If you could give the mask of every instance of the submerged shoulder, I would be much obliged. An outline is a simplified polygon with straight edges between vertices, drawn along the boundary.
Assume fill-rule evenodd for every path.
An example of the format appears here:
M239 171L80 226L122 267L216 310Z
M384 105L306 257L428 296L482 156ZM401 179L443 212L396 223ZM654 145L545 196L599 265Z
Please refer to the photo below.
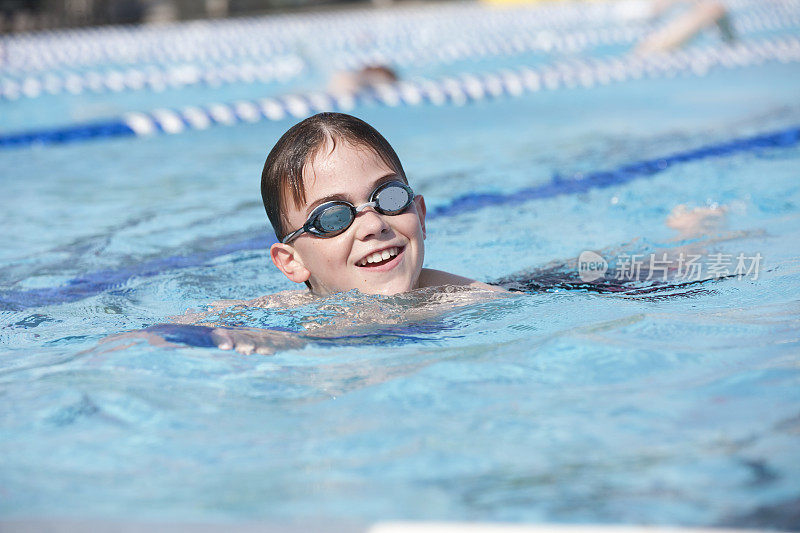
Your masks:
M283 308L300 306L306 304L315 299L315 297L309 290L287 290L267 295L246 302L248 306L266 308L281 307Z
M465 277L435 269L423 268L421 271L418 284L420 288L446 285L463 286L468 286L474 288L501 292L505 292L504 289Z

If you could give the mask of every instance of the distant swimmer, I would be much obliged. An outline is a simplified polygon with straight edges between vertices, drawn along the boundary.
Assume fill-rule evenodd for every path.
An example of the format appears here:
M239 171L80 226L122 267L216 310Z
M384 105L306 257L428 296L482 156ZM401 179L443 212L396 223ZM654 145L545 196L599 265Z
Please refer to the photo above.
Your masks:
M391 68L383 65L370 65L354 71L343 71L335 73L332 77L328 85L328 91L339 94L352 94L384 84L391 84L397 82L399 78L395 71Z
M656 31L644 37L637 45L634 52L638 54L644 54L666 52L679 48L705 29L713 26L717 27L724 41L731 42L735 41L735 36L729 12L721 2L714 0L653 0L649 5L649 18L660 18L669 12L674 7L679 4L692 4L690 8ZM641 15L641 8L636 12ZM640 7L647 4L636 4Z

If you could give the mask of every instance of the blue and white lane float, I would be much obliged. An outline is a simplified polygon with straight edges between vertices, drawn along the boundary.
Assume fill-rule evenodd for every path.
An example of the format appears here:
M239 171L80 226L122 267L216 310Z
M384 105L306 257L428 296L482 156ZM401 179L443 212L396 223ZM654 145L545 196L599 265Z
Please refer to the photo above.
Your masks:
M498 33L473 37L460 36L438 43L434 46L414 44L398 49L388 49L384 47L367 47L361 50L338 54L331 60L336 68L342 70L354 70L368 65L385 64L403 67L411 67L429 64L444 64L487 57L508 56L534 52L573 54L593 48L612 46L631 46L654 29L650 26L587 29L571 32L557 32L548 30L536 31L524 30L511 33ZM792 29L800 26L800 11L778 15L742 17L736 20L736 31L738 36L767 31Z
M306 65L298 55L288 55L268 61L231 63L223 65L198 65L188 64L168 66L151 66L140 68L114 69L98 72L35 75L17 79L0 76L0 100L15 100L22 97L34 98L44 94L55 95L65 93L70 94L116 92L146 89L154 91L197 85L216 86L233 83L256 83L285 82L296 77L304 71Z
M376 57L402 66L405 61L416 61L420 51L446 58L462 45L469 48L466 53L489 54L517 49L571 51L602 44L629 43L655 26L648 18L630 19L620 8L636 1L629 0L621 4L602 3L590 4L561 3L548 6L524 6L500 10L478 4L400 7L390 11L364 10L322 15L311 14L182 23L158 27L111 27L87 30L64 30L24 36L0 37L0 48L5 50L5 60L0 62L0 73L13 74L53 68L106 64L197 62L242 58L265 59L279 53L301 52L298 43L306 43L310 53L319 52L336 56L340 67L352 66L362 56L372 60ZM756 31L795 24L800 8L799 0L774 0L768 3L750 0L725 2L735 11L736 32Z
M301 119L315 112L328 111L350 111L358 105L373 104L391 107L427 104L440 105L463 105L467 103L506 96L518 96L527 92L581 87L586 88L634 79L672 77L683 74L703 76L712 68L735 68L775 61L786 63L800 61L800 36L736 44L732 46L689 49L657 56L629 56L609 59L568 61L540 68L521 68L486 74L471 74L431 81L401 82L358 93L341 95L323 92L186 108L178 110L162 109L147 113L129 113L121 117L92 123L71 125L59 128L0 135L0 148L66 143L92 139L131 136L143 137L162 133L173 134L193 130L203 130L215 125L230 125L268 120L277 121L289 118Z
M0 73L0 100L16 100L20 98L35 98L41 95L74 94L130 91L146 89L156 91L199 84L213 86L232 83L254 83L285 82L296 77L306 69L305 62L296 54L272 57L272 48L252 44L244 56L235 58L222 63L186 64L158 65L65 73L53 72L15 77ZM651 30L646 27L613 27L581 30L573 32L531 31L527 29L510 34L506 32L445 38L439 34L438 40L443 41L434 46L427 42L406 42L401 46L365 45L361 50L333 53L329 63L337 70L356 70L368 65L383 64L404 67L412 67L430 64L443 64L486 57L507 56L537 51L542 52L576 53L591 47L632 44ZM741 36L749 33L788 28L800 26L800 11L780 15L773 13L768 16L748 16L737 19L737 34Z
M530 201L547 199L564 195L584 193L594 190L623 185L635 180L648 178L681 164L705 159L726 157L742 153L756 153L796 146L800 141L800 125L790 128L732 140L666 155L662 157L629 163L614 169L588 172L566 177L557 176L547 183L523 188L507 193L491 193L471 192L454 198L447 203L436 206L429 211L429 219L444 218L457 215L467 208L471 211L484 208L516 205ZM60 286L18 290L0 289L0 310L16 310L68 303L87 298L103 292L121 288L133 278L153 277L175 269L200 267L221 256L248 250L267 250L275 241L274 235L259 232L258 236L229 243L217 249L168 257L160 257L122 268L94 271L69 280Z
M0 37L0 48L5 49L5 59L0 64L0 70L25 71L96 64L143 62L150 63L230 58L246 52L275 53L300 43L308 42L325 51L355 50L374 45L400 45L410 42L418 42L422 33L428 45L455 37L462 37L467 33L506 32L511 28L524 28L529 31L549 29L555 31L615 22L614 11L600 4L578 8L569 3L548 7L525 7L507 11L476 4L404 6L389 10L359 10L335 13L290 15L169 24L161 27L109 27L80 30L59 30L19 36Z
M296 54L269 59L270 54L249 53L243 62L241 58L222 64L202 64L153 65L96 70L85 72L52 72L21 75L0 74L0 99L13 101L22 98L35 98L44 94L50 95L113 92L148 89L156 91L196 84L219 85L223 83L287 81L303 71L304 61ZM366 46L358 52L325 52L333 56L326 62L336 70L354 70L369 65L382 64L403 67L411 67L429 64L445 64L467 59L518 54L534 51L551 52L576 52L590 47L632 43L644 34L644 30L629 28L611 28L563 34L547 31L521 34L512 37L496 35L454 39L434 46L422 46L418 43L402 47ZM780 19L780 24L786 24L786 19ZM800 25L799 15L795 24Z
M331 58L328 62L338 69L349 69L376 62L400 66L412 66L434 62L448 62L479 57L516 54L534 51L572 53L592 47L631 44L653 29L653 24L626 25L563 31L541 24L520 24L520 20L498 24L465 24L463 20L459 26L445 30L438 23L435 33L416 26L401 34L385 35L397 31L396 24L380 33L373 27L366 29L371 35L354 42L340 38L326 39L326 33L319 33L312 39L308 27L304 33L278 43L274 34L266 41L261 32L237 32L230 37L227 31L204 31L201 37L177 39L157 45L150 43L120 47L128 52L116 62L143 56L159 56L156 50L166 48L161 55L173 62L180 56L185 62L193 58L202 63L210 61L264 61L274 56L276 49L297 48L296 42L309 42L308 53L320 52ZM800 25L800 5L795 9L784 9L737 16L735 29L739 35L769 30L784 29ZM41 78L45 75L33 76L13 73L13 69L5 68L0 63L0 85L4 81L15 89L0 94L18 95L37 94L36 87L43 84ZM77 86L76 77L88 77L90 82L102 74L97 72L61 74L50 72L50 76L69 76L71 86ZM64 53L60 45L33 54L31 63L41 62L41 54ZM94 38L100 42L76 48L92 50L101 49L111 56L101 39ZM146 68L175 68L170 64L154 62ZM66 42L65 48L75 47L74 43ZM497 17L493 12L487 12L488 18ZM137 46L144 51L132 52ZM440 22L437 16L432 21Z

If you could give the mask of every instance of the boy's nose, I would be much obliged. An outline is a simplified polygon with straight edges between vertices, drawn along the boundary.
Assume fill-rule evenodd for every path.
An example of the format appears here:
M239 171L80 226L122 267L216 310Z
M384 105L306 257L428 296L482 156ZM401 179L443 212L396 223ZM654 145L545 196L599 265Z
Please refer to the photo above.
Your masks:
M355 223L356 229L356 239L363 240L381 235L389 231L390 227L384 216L379 213L370 207L366 209L357 215Z

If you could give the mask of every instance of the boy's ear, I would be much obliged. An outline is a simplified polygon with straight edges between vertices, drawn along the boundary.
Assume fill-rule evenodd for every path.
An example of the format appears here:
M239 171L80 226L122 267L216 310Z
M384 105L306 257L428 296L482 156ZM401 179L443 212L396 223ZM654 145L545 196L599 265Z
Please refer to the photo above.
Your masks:
M289 279L297 283L302 283L306 281L310 278L310 272L304 265L296 250L290 244L276 243L270 247L270 255L273 262L278 269Z
M423 239L426 238L426 228L425 224L426 212L426 207L424 197L421 195L415 195L414 201L416 204L417 212L419 217L422 230L423 234Z

